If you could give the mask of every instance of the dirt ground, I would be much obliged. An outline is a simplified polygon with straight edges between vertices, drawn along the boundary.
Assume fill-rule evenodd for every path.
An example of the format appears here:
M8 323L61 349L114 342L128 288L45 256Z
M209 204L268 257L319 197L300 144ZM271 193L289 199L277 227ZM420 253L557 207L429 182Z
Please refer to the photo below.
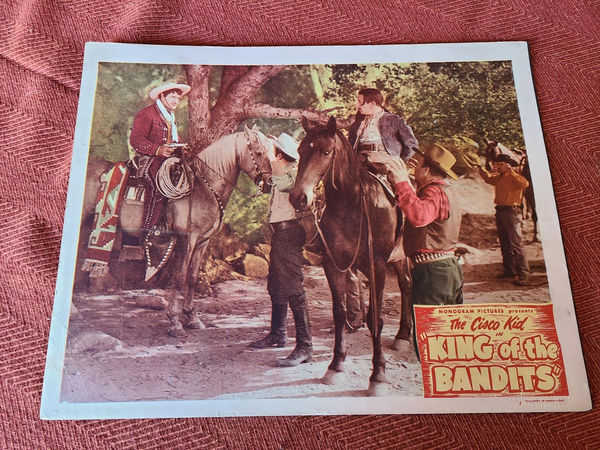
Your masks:
M270 303L264 279L225 281L214 286L214 295L207 298L196 297L195 301L207 328L202 330L190 330L187 338L172 338L165 333L170 323L160 305L169 292L160 290L129 290L110 295L74 293L62 381L61 400L69 402L94 402L168 400L336 397L365 397L371 368L372 346L368 330L364 328L347 336L348 354L345 377L336 385L324 385L321 380L331 359L334 339L330 294L322 268L305 265L305 284L309 304L314 346L314 361L292 368L276 368L276 360L287 356L294 347L294 331L292 315L288 314L288 345L283 349L251 350L247 344L265 335L270 319ZM527 256L532 270L533 286L517 287L509 280L495 278L502 271L500 251L495 232L492 188L475 178L466 178L456 183L464 210L461 244L469 249L464 267L465 279L465 303L545 302L550 300L541 244L528 242L533 238L531 220L523 222ZM390 276L386 285L383 308L384 327L382 339L386 356L390 396L422 396L422 385L420 367L411 346L398 350L391 349L398 326L400 314L400 293L394 277ZM153 307L139 305L152 302Z

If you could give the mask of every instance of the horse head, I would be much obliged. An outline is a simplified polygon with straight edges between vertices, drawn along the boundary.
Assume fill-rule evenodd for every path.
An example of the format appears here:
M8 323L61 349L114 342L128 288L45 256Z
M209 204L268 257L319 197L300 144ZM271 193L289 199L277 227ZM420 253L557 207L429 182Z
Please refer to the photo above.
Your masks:
M263 133L253 127L252 130L246 126L244 128L244 136L246 140L246 151L241 154L239 158L240 168L253 180L255 184L259 186L262 193L262 188L271 176L271 169L269 157L269 153L272 152L274 147L272 141L266 137Z
M307 134L299 145L298 151L300 156L296 181L294 186L290 192L290 201L295 208L300 210L310 208L315 198L315 191L322 179L326 186L332 186L337 189L336 183L342 186L349 171L349 167L353 167L348 160L352 158L352 149L343 135L338 131L335 118L331 117L326 125L311 121L303 117L301 123Z
M503 155L507 155L517 163L518 167L522 168L524 166L526 159L526 154L524 150L513 148L513 150L508 149L507 147L499 142L492 140L491 141L486 139L486 148L485 152L486 164L486 168L491 169L492 167L492 163L496 160L498 156Z

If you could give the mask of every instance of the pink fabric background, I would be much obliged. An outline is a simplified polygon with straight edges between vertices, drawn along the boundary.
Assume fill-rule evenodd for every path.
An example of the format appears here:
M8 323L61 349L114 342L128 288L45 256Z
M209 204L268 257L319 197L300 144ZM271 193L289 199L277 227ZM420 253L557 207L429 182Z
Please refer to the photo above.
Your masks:
M0 296L0 448L293 448L494 447L569 448L600 447L600 415L597 411L566 414L531 414L299 417L45 422L38 418L45 357L56 276L77 107L84 45L85 41L235 46L417 43L516 40L529 41L537 96L544 130L593 401L599 402L599 347L600 239L600 153L598 149L600 96L600 3L590 0L536 1L514 0L502 1L415 0L406 2L388 0L322 1L189 1L41 0L4 0L0 13Z

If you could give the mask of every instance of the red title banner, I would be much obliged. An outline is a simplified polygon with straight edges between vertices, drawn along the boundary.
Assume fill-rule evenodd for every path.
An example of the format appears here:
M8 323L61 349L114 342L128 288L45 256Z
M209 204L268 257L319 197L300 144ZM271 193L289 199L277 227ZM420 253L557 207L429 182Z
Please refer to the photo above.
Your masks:
M417 340L421 362L425 397L492 396L567 396L568 392L562 353L555 327L552 304L487 304L444 306L414 306L416 322Z

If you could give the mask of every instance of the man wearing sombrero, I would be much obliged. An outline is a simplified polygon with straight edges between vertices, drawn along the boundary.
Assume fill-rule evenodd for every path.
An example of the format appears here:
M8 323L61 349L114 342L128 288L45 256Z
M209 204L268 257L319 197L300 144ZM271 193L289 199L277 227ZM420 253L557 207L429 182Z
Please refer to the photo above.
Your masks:
M285 359L278 361L278 366L294 366L312 359L312 341L306 296L303 284L302 262L303 264L302 248L306 239L305 231L300 223L295 209L289 201L289 191L293 186L297 175L298 143L289 135L283 133L274 141L274 153L270 156L272 172L271 182L272 186L269 213L269 225L272 231L269 270L267 288L271 298L272 310L270 332L263 338L250 344L252 348L284 347L287 339L286 327L288 303L293 314L296 331L296 345L292 353Z
M165 199L156 186L156 175L163 162L174 153L175 147L170 144L180 143L175 116L175 111L180 101L191 89L189 85L169 82L150 90L149 96L153 103L139 111L135 116L130 136L130 143L137 154L138 175L147 181L148 188L145 196L143 226L144 230L148 231L145 241L146 253L149 273L154 274L166 261L173 246L173 238L161 239L160 235L165 231L160 228ZM163 247L161 254L153 255L154 251ZM147 245L154 238L154 245Z
M433 144L421 152L420 162L415 169L414 175L417 189L415 194L409 179L409 172L404 162L399 158L386 159L384 163L370 161L373 166L384 168L390 181L396 188L398 198L397 205L406 216L403 239L405 253L412 262L411 276L413 285L411 295L412 305L448 305L461 304L463 300L463 272L454 251L458 240L462 214L461 207L451 185L446 181L448 177L458 179L452 168L456 160L452 153L439 145Z

